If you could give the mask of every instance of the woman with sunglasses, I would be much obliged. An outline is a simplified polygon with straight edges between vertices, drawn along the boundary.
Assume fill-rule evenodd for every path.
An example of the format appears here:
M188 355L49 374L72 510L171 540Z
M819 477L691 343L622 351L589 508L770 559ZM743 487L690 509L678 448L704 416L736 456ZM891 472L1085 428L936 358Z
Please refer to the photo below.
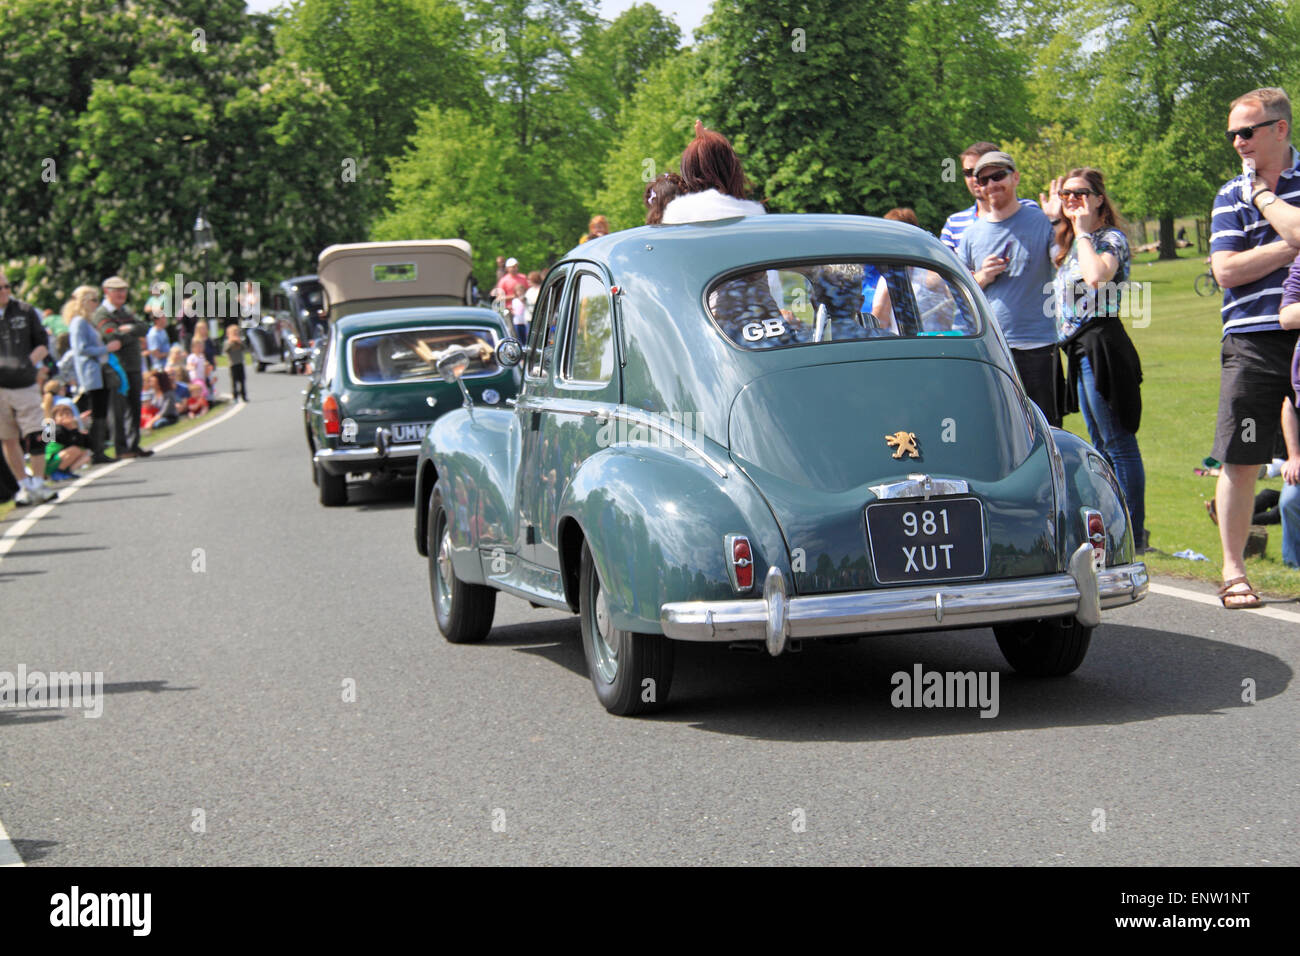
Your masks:
M1105 192L1102 173L1093 168L1077 168L1051 184L1052 208L1059 195L1061 217L1056 227L1054 263L1058 266L1054 284L1058 340L1068 359L1067 412L1082 411L1093 444L1111 463L1125 496L1133 525L1135 548L1146 551L1148 534L1145 528L1145 472L1136 436L1141 418L1141 363L1120 317L1121 297L1127 286L1130 264L1130 249L1119 218Z

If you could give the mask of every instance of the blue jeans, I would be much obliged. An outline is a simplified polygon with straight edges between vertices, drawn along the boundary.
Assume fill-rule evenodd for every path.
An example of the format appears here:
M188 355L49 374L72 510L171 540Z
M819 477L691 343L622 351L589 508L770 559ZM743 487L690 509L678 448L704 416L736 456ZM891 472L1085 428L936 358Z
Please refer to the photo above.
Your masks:
M1282 556L1285 565L1300 568L1300 485L1284 485L1280 495L1279 508L1281 515L1282 539Z
M1145 471L1135 434L1124 429L1106 401L1097 390L1095 378L1088 358L1084 355L1080 360L1080 372L1078 384L1079 403L1092 443L1113 468L1125 497L1132 523L1135 545L1141 545L1145 522Z

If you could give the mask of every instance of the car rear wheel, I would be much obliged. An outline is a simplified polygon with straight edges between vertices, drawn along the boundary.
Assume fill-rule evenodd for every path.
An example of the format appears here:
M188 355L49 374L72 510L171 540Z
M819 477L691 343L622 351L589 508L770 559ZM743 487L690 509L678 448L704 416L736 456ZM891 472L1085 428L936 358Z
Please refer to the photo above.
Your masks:
M599 701L610 713L627 716L660 710L666 704L673 676L674 648L672 641L660 635L637 634L615 628L611 623L606 598L588 545L584 543L580 572L579 608L583 646L590 678Z
M266 363L260 361L256 363L255 370L258 373L263 373L266 368Z
M328 507L340 506L347 504L347 488L345 475L331 475L318 462L314 467L321 505Z
M995 627L994 631L998 644L1006 659L1017 672L1034 677L1050 677L1067 675L1077 669L1084 659L1088 650L1093 628L1082 626L1074 617L1010 623Z
M466 583L456 578L450 557L451 545L449 520L439 494L435 492L430 501L428 553L430 586L438 627L447 641L457 644L482 642L491 630L495 610L496 590L488 586Z

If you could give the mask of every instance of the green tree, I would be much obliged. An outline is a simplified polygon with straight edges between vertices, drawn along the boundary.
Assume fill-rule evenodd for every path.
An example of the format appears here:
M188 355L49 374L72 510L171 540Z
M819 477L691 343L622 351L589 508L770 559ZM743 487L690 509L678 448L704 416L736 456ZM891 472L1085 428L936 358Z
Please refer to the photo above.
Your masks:
M400 156L416 127L416 113L426 105L454 106L478 113L487 104L470 49L469 26L461 9L450 0L295 0L277 23L277 38L287 55L305 67L319 72L339 99L359 142L359 162L368 170L372 200L382 201L386 188L384 181L391 161ZM334 151L336 162L345 158Z
M582 50L575 63L574 77L598 119L618 127L619 114L632 95L645 81L648 73L676 51L681 38L680 29L651 3L638 3L625 10L612 22L601 21L589 30L583 41Z
M1085 137L1097 141L1116 140L1126 149L1130 170L1124 179L1137 212L1160 220L1160 257L1174 257L1174 219L1178 214L1206 212L1218 187L1239 170L1239 160L1222 139L1230 100L1252 88L1278 84L1297 53L1295 34L1282 6L1269 0L1077 0L1059 33L1040 56L1039 98L1055 94Z
M393 164L391 209L377 221L371 233L376 240L440 238L463 238L471 244L476 276L484 293L495 283L494 259L499 253L518 257L526 272L545 263L555 254L555 237L549 235L526 199L529 177L524 154L513 140L478 122L468 111L430 107L417 116L417 131L406 154Z
M607 214L613 229L631 228L644 222L645 210L643 199L645 184L662 172L677 171L681 153L693 135L693 123L704 111L705 85L698 54L690 50L682 50L649 71L619 116L618 125L622 133L600 166L599 186L589 204L589 209Z
M310 266L319 243L362 234L357 190L344 189L337 159L320 149L321 142L356 151L336 101L318 75L277 59L270 18L246 15L242 0L154 0L126 5L109 0L51 3L40 0L0 0L0 40L7 52L0 64L0 124L25 134L8 136L0 161L6 192L0 211L9 257L45 259L42 287L59 299L76 285L118 272L139 288L150 279L183 272L196 279L192 224L201 207L214 224L219 245L209 264L210 279L267 281Z
M925 225L938 226L949 207L942 177L949 148L942 135L941 119L917 94L904 57L910 4L902 0L841 3L825 0L775 4L758 0L721 0L702 27L702 53L707 65L707 121L732 139L760 193L774 211L801 212L883 213L894 205L912 206Z

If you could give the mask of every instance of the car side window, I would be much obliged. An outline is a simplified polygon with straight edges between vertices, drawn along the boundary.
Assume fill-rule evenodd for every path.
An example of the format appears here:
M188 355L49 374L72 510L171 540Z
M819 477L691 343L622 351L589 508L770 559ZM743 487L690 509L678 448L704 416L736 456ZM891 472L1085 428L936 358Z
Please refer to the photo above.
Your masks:
M571 298L568 342L563 377L567 380L582 383L605 384L612 378L614 367L613 324L610 297L603 281L593 274L584 272L579 275L575 293Z
M529 378L542 378L549 367L554 347L558 323L559 307L565 282L565 275L560 275L543 290L535 307L530 329L529 350L526 373Z

